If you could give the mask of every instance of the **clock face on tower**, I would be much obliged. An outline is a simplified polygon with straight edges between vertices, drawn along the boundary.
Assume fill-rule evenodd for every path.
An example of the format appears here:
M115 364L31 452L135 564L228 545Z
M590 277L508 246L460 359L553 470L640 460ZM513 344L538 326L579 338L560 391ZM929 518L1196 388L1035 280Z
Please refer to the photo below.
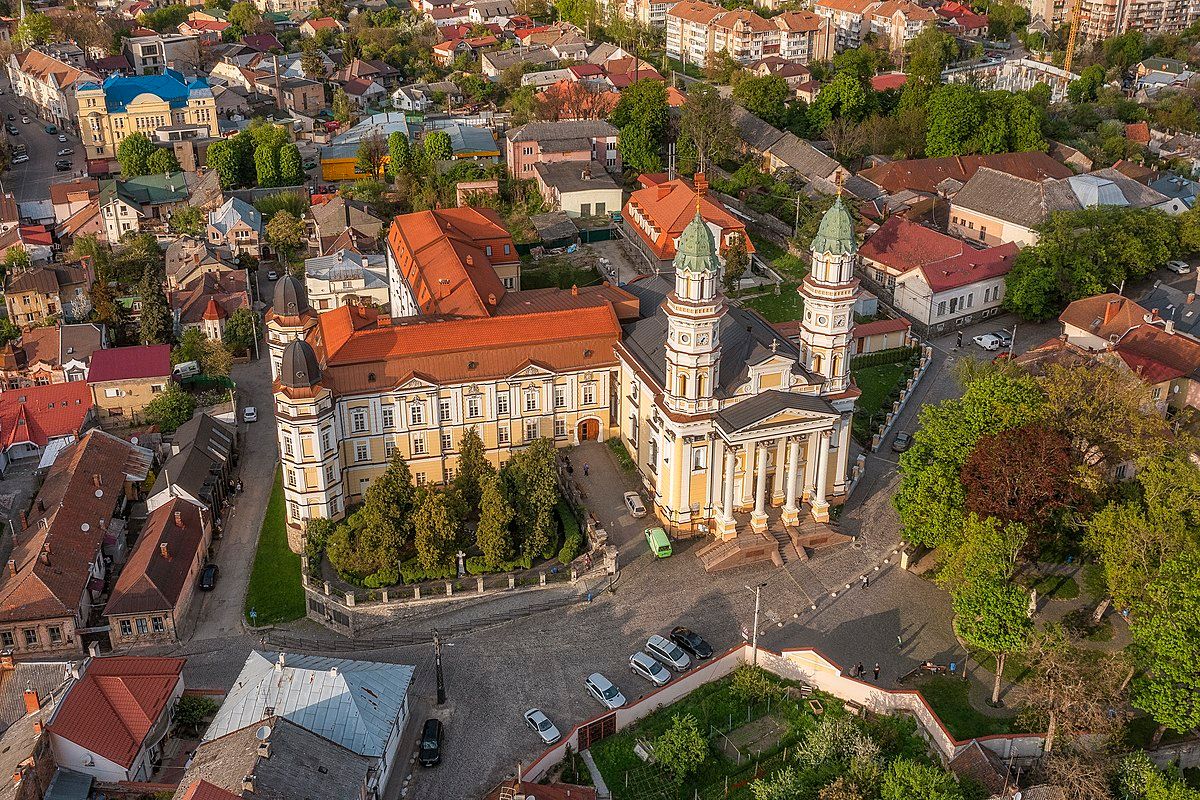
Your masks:
M709 340L708 334L700 334L697 338L698 344L703 345L707 344Z

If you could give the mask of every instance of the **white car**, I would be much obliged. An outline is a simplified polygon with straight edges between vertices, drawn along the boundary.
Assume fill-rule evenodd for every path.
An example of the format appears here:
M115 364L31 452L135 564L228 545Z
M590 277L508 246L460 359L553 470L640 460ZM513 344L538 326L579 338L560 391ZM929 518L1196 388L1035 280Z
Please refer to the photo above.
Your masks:
M1167 261L1165 266L1169 270L1178 274L1186 274L1191 271L1191 267L1186 262L1178 260Z
M529 726L541 739L547 746L561 739L561 733L542 711L536 708L531 708L524 713L524 719Z
M625 705L626 699L620 691L600 673L594 673L585 680L585 686L590 694L609 710L614 710Z
M986 333L974 337L973 340L976 345L987 351L995 351L1000 349L1003 343L1000 337L993 333Z
M632 491L624 493L624 501L632 517L637 518L643 518L646 514L646 509L638 493Z
M278 272L274 269L267 270L267 279L270 281L274 281L278 280L279 276Z
M74 153L73 148L63 148L58 151L56 155L60 157L71 155Z
M252 423L257 421L257 412L255 407L251 406L248 406L243 409L243 422L248 423Z
M28 155L18 155L13 158L11 164L18 164L27 162L30 160Z
M21 121L24 124L29 124L29 118L25 116L22 116Z
M675 643L659 635L655 634L648 638L645 648L645 652L677 672L685 672L690 666L690 659L686 652Z
M57 138L60 143L64 143L68 142L68 139L66 135L60 133Z
M644 652L639 651L630 657L629 664L631 672L650 681L656 686L663 686L671 680L671 674L662 664Z

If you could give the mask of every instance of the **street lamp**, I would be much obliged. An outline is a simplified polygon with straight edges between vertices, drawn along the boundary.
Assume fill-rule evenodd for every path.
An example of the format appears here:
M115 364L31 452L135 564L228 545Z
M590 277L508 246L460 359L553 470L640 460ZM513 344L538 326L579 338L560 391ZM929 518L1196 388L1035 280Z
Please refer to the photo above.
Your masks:
M442 667L441 654L441 637L436 627L433 631L433 639L435 663L436 685L436 693L437 705L442 707L446 702L446 694Z
M760 599L761 589L767 585L765 581L752 588L748 584L745 587L747 591L753 591L755 595L755 603L752 636L752 665L757 667L758 652L757 641L758 637L759 623Z

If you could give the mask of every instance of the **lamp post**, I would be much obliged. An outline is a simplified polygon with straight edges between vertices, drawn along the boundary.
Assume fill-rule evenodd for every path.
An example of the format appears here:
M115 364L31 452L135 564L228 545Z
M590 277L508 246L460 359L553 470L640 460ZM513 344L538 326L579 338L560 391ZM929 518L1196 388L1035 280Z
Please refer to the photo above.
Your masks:
M754 587L744 586L749 591L753 591L755 595L755 601L752 636L752 665L757 667L758 651L757 643L759 628L759 618L761 589L766 586L766 581Z
M433 631L433 639L435 662L436 688L437 700L436 704L439 706L446 704L446 696L444 680L441 657L441 641L439 632L435 628Z

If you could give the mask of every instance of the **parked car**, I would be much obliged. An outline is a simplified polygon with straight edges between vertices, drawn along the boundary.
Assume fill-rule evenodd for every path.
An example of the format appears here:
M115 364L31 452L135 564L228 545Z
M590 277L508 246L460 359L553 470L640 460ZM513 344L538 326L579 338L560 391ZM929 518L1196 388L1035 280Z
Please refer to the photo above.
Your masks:
M912 440L911 435L907 432L902 431L897 433L893 441L892 446L892 451L899 453L905 452L911 446Z
M1165 266L1169 270L1178 274L1186 274L1191 271L1191 267L1186 262L1178 260L1167 261Z
M594 673L585 680L585 686L589 693L608 709L612 710L625 706L626 700L622 693L606 678L601 673Z
M435 718L429 718L424 723L420 739L418 760L422 767L431 767L436 765L440 762L444 731L441 721Z
M53 135L58 134L58 130L56 126L52 124L46 125L44 129L46 133Z
M29 156L25 154L21 154L13 157L11 163L16 164L24 163L30 161Z
M978 335L973 338L974 343L986 351L995 351L1000 349L1002 345L1001 340L995 333L987 333Z
M60 143L64 143L68 142L68 137L64 134L59 134L57 138Z
M7 121L11 122L15 121L16 118L14 114L8 112L7 117Z
M648 654L677 672L685 672L690 666L690 659L686 652L675 643L660 635L656 634L649 637L644 650Z
M74 152L72 148L62 148L57 152L57 156L61 157L64 156L72 155Z
M624 501L631 515L635 518L640 518L645 516L646 510L640 496L637 492L630 491L624 494Z
M21 120L22 124L29 124L30 121L28 117L24 116L22 116Z
M650 681L656 686L663 686L671 680L671 674L662 664L644 652L638 651L630 657L629 664L631 672Z
M204 566L201 572L198 585L198 588L203 591L211 591L215 588L215 584L219 573L219 567L215 564L211 563Z
M673 628L669 637L671 641L679 646L697 660L704 660L710 658L713 654L713 650L710 644L700 635L688 628L681 626Z
M991 334L999 339L1001 348L1008 348L1012 346L1013 342L1012 334L1010 331L1001 329L1002 330L993 331Z
M11 135L19 135L20 132L18 128L11 124L7 124L5 127L6 131Z
M267 272L267 277L269 281L274 281L278 280L279 276L277 270L273 269L269 269Z
M672 549L670 541L664 529L660 527L647 528L644 533L648 545L652 553L658 558L665 558L672 555Z
M547 746L561 739L561 733L542 711L536 708L531 708L524 713L524 719L529 726L541 739Z
M71 169L72 165L70 161L64 159L60 159L55 161L55 169L58 171L67 171Z
M243 409L243 422L248 423L252 423L257 421L257 414L256 407L252 406L248 406Z

